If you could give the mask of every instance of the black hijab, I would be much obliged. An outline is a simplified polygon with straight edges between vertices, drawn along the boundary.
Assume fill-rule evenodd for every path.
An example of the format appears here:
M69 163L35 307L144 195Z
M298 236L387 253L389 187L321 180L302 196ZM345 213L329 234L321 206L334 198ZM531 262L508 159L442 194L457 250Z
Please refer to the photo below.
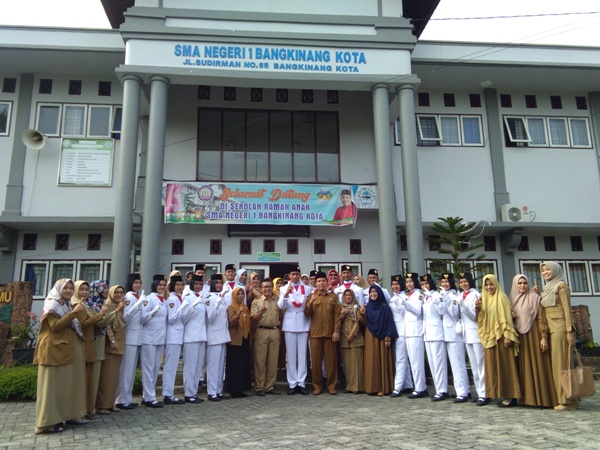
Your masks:
M398 338L398 334L391 309L387 303L382 289L376 285L372 285L369 289L369 294L373 288L377 291L377 300L371 300L370 298L366 308L366 325L371 334L381 340L385 339L385 337Z

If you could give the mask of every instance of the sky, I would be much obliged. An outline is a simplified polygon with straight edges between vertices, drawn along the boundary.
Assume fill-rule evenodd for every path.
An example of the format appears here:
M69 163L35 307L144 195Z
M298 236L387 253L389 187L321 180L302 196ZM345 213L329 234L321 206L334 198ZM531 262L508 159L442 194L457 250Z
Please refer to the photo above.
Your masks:
M432 18L421 37L425 40L444 40L508 43L513 44L524 43L550 45L590 45L600 47L600 32L592 30L600 30L600 0L504 0L500 1L480 0L441 0ZM111 28L99 0L26 0L10 1L4 0L0 24L88 28ZM519 17L498 18L499 16L527 16ZM486 17L486 19L467 19L475 17Z

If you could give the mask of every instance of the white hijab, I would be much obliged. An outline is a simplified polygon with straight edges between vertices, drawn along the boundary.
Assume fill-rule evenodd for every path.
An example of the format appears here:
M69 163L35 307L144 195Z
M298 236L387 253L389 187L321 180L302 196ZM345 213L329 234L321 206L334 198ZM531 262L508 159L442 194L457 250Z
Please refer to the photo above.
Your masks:
M68 283L74 284L71 279L63 278L58 280L48 294L44 302L41 321L43 321L47 314L51 313L60 318L72 311L71 301L62 299L61 295L63 290ZM76 318L71 321L70 325L77 334L83 339L83 334L81 325Z

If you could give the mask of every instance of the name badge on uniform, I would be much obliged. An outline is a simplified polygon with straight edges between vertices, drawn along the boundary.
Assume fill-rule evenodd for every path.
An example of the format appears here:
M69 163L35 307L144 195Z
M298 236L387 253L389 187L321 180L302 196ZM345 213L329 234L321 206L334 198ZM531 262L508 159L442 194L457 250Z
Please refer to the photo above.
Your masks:
M148 305L148 301L146 300L144 301L143 302L143 306L146 307Z

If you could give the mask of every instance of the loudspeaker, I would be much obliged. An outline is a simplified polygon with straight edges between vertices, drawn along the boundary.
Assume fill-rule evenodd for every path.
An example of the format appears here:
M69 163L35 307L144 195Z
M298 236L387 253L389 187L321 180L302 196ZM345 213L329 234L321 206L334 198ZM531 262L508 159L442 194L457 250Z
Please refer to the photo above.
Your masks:
M30 148L34 150L41 150L44 146L46 142L46 137L41 133L37 130L33 129L28 129L23 132L22 136L22 140L25 145Z

